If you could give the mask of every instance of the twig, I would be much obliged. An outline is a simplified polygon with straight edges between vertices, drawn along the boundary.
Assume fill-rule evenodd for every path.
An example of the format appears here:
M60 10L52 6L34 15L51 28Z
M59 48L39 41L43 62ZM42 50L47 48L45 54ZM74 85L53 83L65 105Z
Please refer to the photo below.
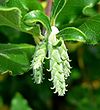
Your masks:
M52 1L54 0L47 0L47 1L46 14L48 16L50 16L51 9L52 5Z

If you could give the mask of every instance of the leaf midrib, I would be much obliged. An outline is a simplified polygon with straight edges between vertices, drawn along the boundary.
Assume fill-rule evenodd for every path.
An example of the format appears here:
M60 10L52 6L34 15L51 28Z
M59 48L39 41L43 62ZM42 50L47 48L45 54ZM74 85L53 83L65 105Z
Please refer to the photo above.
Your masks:
M10 51L15 50L19 50L26 49L30 49L34 47L30 46L28 47L17 47L8 49L0 50L0 52Z
M0 57L1 56L8 60L12 63L13 63L23 66L23 65L26 66L24 64L20 63L17 62L13 60L6 54L4 54L0 53Z

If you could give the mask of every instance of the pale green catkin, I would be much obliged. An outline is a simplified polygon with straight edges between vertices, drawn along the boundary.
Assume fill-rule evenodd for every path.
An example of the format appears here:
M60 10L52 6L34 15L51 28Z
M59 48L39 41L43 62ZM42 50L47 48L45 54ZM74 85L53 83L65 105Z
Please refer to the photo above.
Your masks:
M71 67L69 62L70 62L69 58L66 47L63 40L61 39L62 44L61 44L60 48L59 46L58 48L62 61L63 69L65 78L66 80L69 75L70 75L71 71L70 72Z
M53 83L53 88L51 89L55 89L55 92L53 93L58 93L59 96L63 96L67 90L66 89L67 85L65 79L67 79L70 74L70 67L71 69L69 62L70 62L66 47L62 38L57 39L56 35L59 31L56 27L52 26L52 31L49 37L48 38L48 44L47 43L46 41L43 41L39 43L36 47L36 48L33 58L31 66L33 69L33 78L35 82L35 83L40 84L42 82L43 78L43 65L44 59L46 56L47 48L46 46L48 45L48 57L49 57L50 65L51 77L50 81L54 82Z
M34 82L38 84L40 84L42 82L43 78L43 66L44 58L46 57L46 53L47 49L46 46L46 42L44 41L42 42L40 42L36 47L35 53L34 53L32 62L31 66L33 69L33 75L32 73L34 81Z
M52 31L48 39L48 54L50 59L50 63L51 77L50 81L53 81L53 88L51 89L55 89L55 92L53 93L58 93L59 96L63 96L67 90L66 89L66 85L67 87L65 80L69 75L71 66L70 68L69 60L70 62L69 57L70 56L68 56L66 47L62 38L58 39L56 38L56 34L59 32L57 28L53 26L52 27ZM62 43L60 45L56 45L60 42Z

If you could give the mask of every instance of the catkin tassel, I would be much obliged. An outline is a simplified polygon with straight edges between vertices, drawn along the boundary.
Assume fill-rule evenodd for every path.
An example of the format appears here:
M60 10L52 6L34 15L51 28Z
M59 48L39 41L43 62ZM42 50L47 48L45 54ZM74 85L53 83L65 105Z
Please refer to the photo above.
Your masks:
M51 75L51 79L50 79L53 83L53 89L55 89L55 92L53 93L58 93L59 96L63 96L67 90L66 89L67 83L66 85L65 79L67 79L67 78L70 74L69 75L70 71L70 67L71 69L69 62L70 62L69 57L67 53L67 50L65 45L63 39L59 38L60 39L56 38L56 34L59 33L59 30L55 27L53 25L52 30L52 31L48 39L48 53L50 60L50 65Z
M33 75L32 73L34 81L34 82L38 84L40 84L42 82L43 78L43 66L44 58L46 57L46 53L47 49L46 46L46 42L44 41L42 42L40 42L36 47L35 53L34 53L32 62L31 66L33 69Z

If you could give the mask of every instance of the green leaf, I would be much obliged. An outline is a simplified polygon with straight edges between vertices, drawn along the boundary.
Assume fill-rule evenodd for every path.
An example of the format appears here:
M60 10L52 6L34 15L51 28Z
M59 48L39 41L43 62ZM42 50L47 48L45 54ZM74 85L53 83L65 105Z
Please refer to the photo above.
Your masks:
M79 28L87 37L86 36L86 41L91 44L95 44L100 43L100 14L98 15L97 15L93 17L87 19L87 21L82 24Z
M24 0L26 5L29 9L29 11L35 10L39 10L43 11L43 8L40 2L38 1L40 0Z
M18 92L12 100L11 105L11 110L32 110L29 106L27 100L25 100L22 96L22 94L21 96Z
M72 41L76 41L85 42L91 44L96 44L100 43L100 36L99 38L100 34L100 27L99 29L100 25L100 15L96 15L96 16L88 18L79 28L69 27L63 29L57 34L58 38L59 36L63 37L64 40Z
M82 11L84 15L89 16L93 16L97 14L96 9L93 8L93 4L91 4L87 5L86 7L84 7Z
M17 75L22 74L30 69L30 59L34 52L34 46L26 44L0 44L0 72L1 74L9 72L10 73L13 75Z
M14 7L12 8L0 8L0 26L4 25L7 26L11 27L24 32L32 34L33 33L28 32L33 29L32 28L32 27L27 26L23 23L21 19L22 19L21 12L18 8Z
M21 17L21 13L19 9L17 8L0 8L0 25L2 25L9 26L13 28L18 29L20 28Z
M0 5L2 5L9 1L10 0L0 0Z
M23 19L23 21L24 21L26 25L31 26L33 26L34 23L39 22L46 28L49 33L51 31L50 22L48 18L45 14L38 10L35 11L32 11L25 15Z
M13 42L13 41L17 43L16 39L19 39L20 37L23 38L23 36L19 34L21 34L21 32L13 28L12 28L5 26L1 26L0 29L0 33L2 33L5 37L6 35L6 38L10 41L8 42ZM3 36L0 37L3 38ZM12 37L12 35L13 35L13 36Z
M86 42L86 38L87 36L80 30L74 27L69 27L62 29L57 35L57 37L63 37L64 40L71 41L75 41Z
M99 0L67 0L67 1L64 7L60 13L59 14L56 21L56 25L60 27L60 29L62 25L64 25L72 23L76 21L77 19L78 18L82 15L84 14L82 12L85 7L90 6L92 5L93 9L94 7L97 3ZM88 13L90 13L89 11Z
M43 10L42 6L41 5L38 1L39 0L9 0L5 5L5 6L10 7L16 7L20 9L22 13L22 15L23 15L30 11L35 9L42 10Z
M55 21L56 19L59 14L64 7L66 2L66 0L54 0L52 9L51 14L51 22L56 22ZM52 23L52 24L53 24L54 23Z
M28 9L25 4L24 1L25 0L10 0L4 5L9 8L13 7L17 7L22 13L23 14L27 13Z

